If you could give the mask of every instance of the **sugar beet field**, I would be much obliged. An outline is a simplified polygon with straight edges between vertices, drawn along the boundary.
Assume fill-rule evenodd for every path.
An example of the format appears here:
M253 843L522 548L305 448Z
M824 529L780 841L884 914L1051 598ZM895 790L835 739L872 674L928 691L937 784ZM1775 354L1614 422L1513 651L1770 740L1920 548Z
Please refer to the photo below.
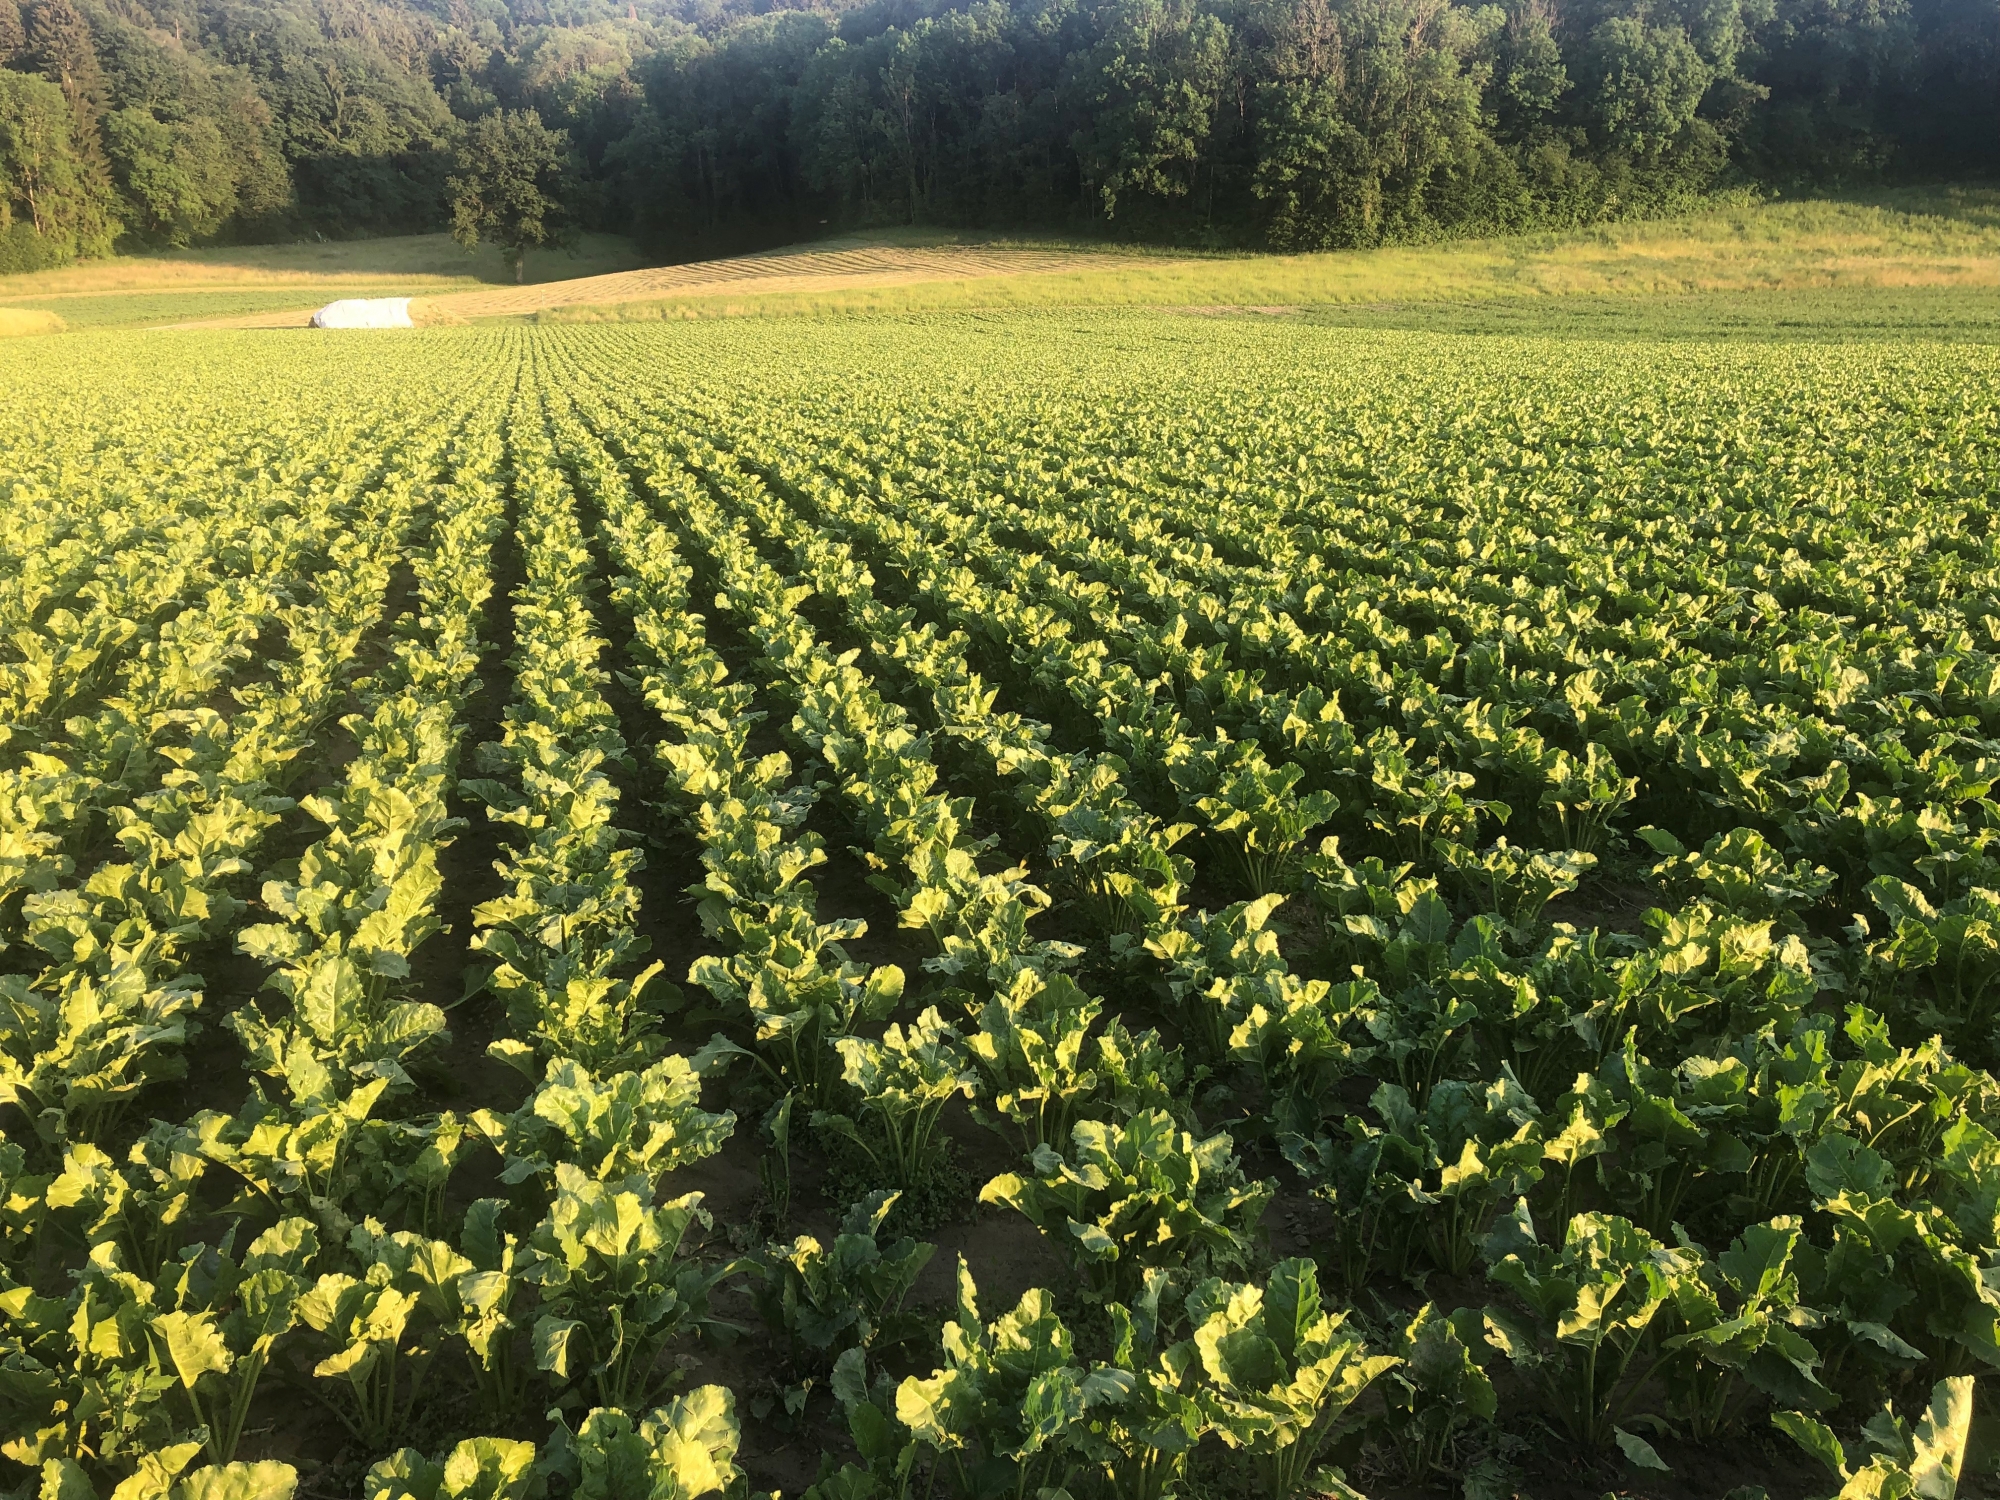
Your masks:
M1541 342L1331 329L1297 321L1057 313L1035 317L15 340L0 364L0 1492L46 1500L691 1500L702 1495L1057 1500L1330 1496L1924 1498L1984 1494L2000 1330L2000 457L2000 370L1982 347Z

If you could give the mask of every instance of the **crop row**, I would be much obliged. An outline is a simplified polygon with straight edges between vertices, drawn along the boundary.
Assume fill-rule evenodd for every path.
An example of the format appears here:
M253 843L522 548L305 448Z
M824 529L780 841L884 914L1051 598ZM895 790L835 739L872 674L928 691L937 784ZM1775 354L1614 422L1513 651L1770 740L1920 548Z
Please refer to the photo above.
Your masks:
M146 405L83 440L23 405L50 447L6 450L27 565L11 583L0 881L5 1454L47 1495L287 1495L297 1476L269 1453L276 1390L302 1392L370 1497L740 1492L770 1471L743 1428L824 1446L817 1495L1287 1493L1493 1469L1535 1423L1640 1469L1778 1427L1864 1493L1949 1493L1964 1462L1975 1375L2000 1362L2000 1093L1992 1080L1994 573L1980 502L1992 393L1953 366L1916 392L1768 354L1654 390L1575 355L1496 405L1493 369L1422 371L1385 346L1340 377L1292 367L1302 343L1238 344L1246 369L1166 343L1113 375L1074 345L1048 377L1018 362L968 388L908 331L845 336L780 368L758 339L590 331L477 337L309 442L268 394ZM940 1287L922 1234L977 1201L1032 1225L1057 1276L994 1317L976 1243ZM196 971L234 948L276 998L226 1000L233 1078L177 1080L214 998ZM456 840L494 848L493 877L450 888ZM685 975L648 960L647 937L680 925ZM723 1164L761 1185L707 1208ZM751 1313L757 1375L723 1355ZM1282 1215L1304 1255L1273 1254Z

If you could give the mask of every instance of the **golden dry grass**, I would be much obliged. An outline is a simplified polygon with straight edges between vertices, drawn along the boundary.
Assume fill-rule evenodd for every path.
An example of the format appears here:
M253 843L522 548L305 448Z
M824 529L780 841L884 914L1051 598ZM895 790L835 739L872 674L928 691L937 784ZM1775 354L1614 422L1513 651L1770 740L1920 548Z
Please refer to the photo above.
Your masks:
M603 275L547 285L499 288L424 297L412 309L419 322L431 323L526 315L560 308L671 299L811 294L862 288L969 282L1012 277L1082 272L1102 273L1152 264L1152 258L1097 249L1008 245L920 245L872 243L859 238L684 265Z
M2000 215L1917 213L1893 206L1806 202L1729 208L1676 219L1454 244L1301 255L1158 256L1082 259L1072 250L1070 266L1024 265L1019 275L959 275L942 259L936 276L808 276L782 286L761 278L720 279L643 298L593 304L553 285L538 316L559 320L888 312L1051 306L1297 307L1400 301L1855 288L2000 287ZM512 307L524 310L533 298L515 298Z
M57 333L66 326L58 315L44 310L0 307L0 337L8 337Z

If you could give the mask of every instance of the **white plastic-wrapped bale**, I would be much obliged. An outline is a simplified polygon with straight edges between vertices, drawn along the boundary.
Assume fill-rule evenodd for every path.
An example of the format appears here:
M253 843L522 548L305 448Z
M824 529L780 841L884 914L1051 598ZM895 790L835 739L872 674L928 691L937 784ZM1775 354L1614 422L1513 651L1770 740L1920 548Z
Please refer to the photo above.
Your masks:
M311 327L327 329L384 328L411 328L415 326L409 314L410 298L376 298L372 299L344 299L328 304L312 316Z

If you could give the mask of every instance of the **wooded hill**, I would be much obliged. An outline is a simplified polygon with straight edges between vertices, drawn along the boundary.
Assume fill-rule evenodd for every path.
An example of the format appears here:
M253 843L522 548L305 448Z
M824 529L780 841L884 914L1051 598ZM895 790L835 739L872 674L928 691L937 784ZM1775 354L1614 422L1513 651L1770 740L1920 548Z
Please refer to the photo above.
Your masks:
M772 10L730 0L13 0L0 3L0 271L28 270L113 249L463 228L495 237L527 211L544 238L576 226L631 233L659 254L713 253L871 221L1042 228L1199 243L1319 248L1575 223L1671 208L1734 184L1820 187L1986 175L2000 169L2000 0L1505 0L1497 5L1421 0L872 0Z

